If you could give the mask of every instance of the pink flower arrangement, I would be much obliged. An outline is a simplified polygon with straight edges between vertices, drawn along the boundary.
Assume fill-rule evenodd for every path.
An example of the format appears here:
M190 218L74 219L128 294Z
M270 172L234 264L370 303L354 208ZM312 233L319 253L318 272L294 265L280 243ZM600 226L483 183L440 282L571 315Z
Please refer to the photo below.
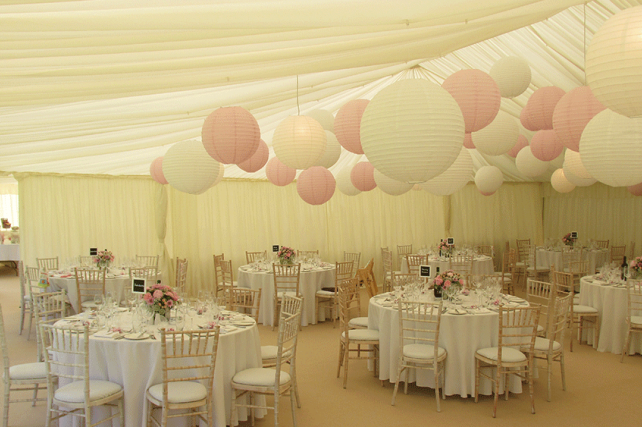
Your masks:
M563 235L562 241L565 245L569 246L573 245L573 244L575 240L571 237L571 233L567 233L564 237Z
M642 273L642 256L634 259L630 262L629 267L632 270L638 273Z
M434 277L433 283L434 287L438 289L447 289L453 286L463 287L462 279L460 275L452 270L448 270Z
M291 247L282 246L279 250L277 254L278 258L280 259L282 264L285 263L291 263L293 262L295 257L296 257L296 253L294 249L290 248Z
M8 219L9 218L1 218L2 226L2 228L7 229L11 228L11 224Z
M179 296L173 291L171 287L159 283L147 288L142 300L146 303L147 307L151 312L160 314L161 315L166 315L174 306L180 302Z
M109 265L115 260L114 256L112 252L107 250L103 250L105 251L98 251L97 255L95 255L93 259L97 266L100 267L109 267Z

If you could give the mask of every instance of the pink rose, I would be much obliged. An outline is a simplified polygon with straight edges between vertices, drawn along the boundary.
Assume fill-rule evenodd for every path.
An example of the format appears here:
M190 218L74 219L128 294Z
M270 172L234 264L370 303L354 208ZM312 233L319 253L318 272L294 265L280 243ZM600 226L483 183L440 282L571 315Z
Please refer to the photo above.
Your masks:
M170 308L173 306L174 302L173 300L169 299L170 300L166 301L166 306Z
M452 271L448 271L447 274L447 276L451 277L453 276L453 272Z
M443 283L443 279L439 276L435 278L434 283L437 285L442 285Z
M450 280L446 280L444 283L444 287L450 287L451 283L451 281Z
M158 299L162 298L163 294L164 293L160 290L155 290L153 293L153 297L154 299Z
M152 304L153 300L151 293L147 292L148 293L145 293L143 298L147 304Z

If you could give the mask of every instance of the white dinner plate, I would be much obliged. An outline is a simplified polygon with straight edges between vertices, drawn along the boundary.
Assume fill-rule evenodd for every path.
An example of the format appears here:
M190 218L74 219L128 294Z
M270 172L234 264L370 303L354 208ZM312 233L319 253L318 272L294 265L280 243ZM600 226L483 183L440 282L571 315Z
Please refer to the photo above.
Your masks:
M123 338L129 340L144 340L150 337L149 336L149 335L145 333L141 335L140 333L131 333L123 335Z
M238 321L232 321L232 324L238 326L250 326L254 325L255 322L251 320L242 320Z

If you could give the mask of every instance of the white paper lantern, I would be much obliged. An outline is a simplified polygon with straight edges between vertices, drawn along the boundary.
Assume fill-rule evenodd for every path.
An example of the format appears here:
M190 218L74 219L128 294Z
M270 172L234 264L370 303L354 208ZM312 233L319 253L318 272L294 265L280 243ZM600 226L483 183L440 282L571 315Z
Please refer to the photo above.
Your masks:
M494 193L503 183L504 179L503 174L499 168L495 166L482 166L477 172L475 176L475 183L479 191L483 193Z
M472 179L473 173L473 161L469 150L463 147L456 161L446 171L434 178L424 183L420 184L421 188L433 194L443 196L453 194L462 188Z
M334 117L331 112L321 109L317 109L307 112L305 115L314 119L318 121L324 129L330 132L334 132Z
M163 174L170 185L180 191L191 194L200 194L204 192L214 184L219 175L222 165L208 154L201 141L189 140L174 144L167 152L163 159L162 166Z
M294 169L306 169L316 164L322 156L325 151L327 140L325 131L321 125L315 119L305 116L289 116L280 123L275 130L272 141L274 152L281 162L287 166Z
M571 183L578 187L589 186L598 181L590 175L582 163L579 152L567 149L565 153L563 168L566 179Z
M518 141L519 137L519 125L517 119L509 114L500 110L496 117L489 125L477 132L471 133L476 149L481 153L489 155L498 155L505 154L513 148Z
M520 58L516 57L504 57L495 62L489 73L498 85L501 93L502 97L511 98L518 96L524 92L530 84L531 80L531 70L527 62Z
M374 167L385 175L396 180L409 183L425 182L445 171L456 160L464 141L464 120L458 104L446 90L437 85L426 80L409 79L396 82L381 90L367 106L361 120L361 142L363 150Z
M338 172L336 176L336 186L339 190L339 191L348 196L353 196L357 195L361 193L352 183L351 178L351 171L352 167L348 167L350 168L345 168Z
M404 183L399 181L394 180L382 174L382 173L375 169L374 172L374 178L378 188L387 194L395 196L404 194L412 189L413 184Z
M341 154L341 146L338 141L336 137L331 131L325 130L327 141L325 150L322 156L316 164L318 166L322 166L327 169L334 165L339 159Z
M535 157L530 149L521 149L517 155L515 161L516 166L519 172L523 175L527 177L536 177L546 172L548 168L549 162L545 162L540 160Z
M614 111L629 117L638 117L642 116L642 60L642 6L637 6L620 11L611 17L596 31L586 52L586 77L588 84L596 98L607 107Z
M580 154L582 162L588 173L600 182L614 187L635 185L642 182L642 125L642 118L629 118L607 109L597 114L588 124L583 131L580 141Z
M565 176L564 171L561 167L552 174L551 179L551 183L553 187L557 192L562 193L567 193L573 190L576 186L567 180Z
M225 171L225 167L222 163L220 169L219 167L219 172L214 182L210 187L210 188L215 186L221 182L223 180Z

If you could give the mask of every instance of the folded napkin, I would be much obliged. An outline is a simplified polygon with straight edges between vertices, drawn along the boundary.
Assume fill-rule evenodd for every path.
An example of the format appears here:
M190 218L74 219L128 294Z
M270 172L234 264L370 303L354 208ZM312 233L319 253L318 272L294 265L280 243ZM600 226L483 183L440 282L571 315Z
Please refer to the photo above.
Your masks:
M92 336L99 338L114 338L119 335L123 333L121 332L116 331L114 332L110 332L107 330L102 330L97 332Z

